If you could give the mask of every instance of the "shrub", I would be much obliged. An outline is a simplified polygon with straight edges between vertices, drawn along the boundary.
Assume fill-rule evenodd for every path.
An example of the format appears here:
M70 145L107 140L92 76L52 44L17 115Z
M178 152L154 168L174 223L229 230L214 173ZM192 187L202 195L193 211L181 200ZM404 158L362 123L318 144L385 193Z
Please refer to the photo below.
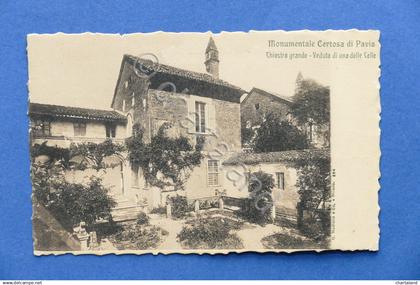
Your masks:
M189 209L187 201L187 199L185 196L175 195L177 196L170 197L169 200L172 206L172 216L176 218L184 218L187 213Z
M137 219L137 224L140 225L148 225L149 223L150 218L149 217L146 213L142 212L140 212L139 214L138 212Z
M306 136L300 129L287 121L283 121L279 118L273 114L269 113L266 118L266 119L261 125L256 134L255 138L253 142L253 150L258 153L263 152L284 151L289 150L304 149L308 147L308 144Z
M238 236L230 233L231 228L228 223L225 223L223 218L217 218L213 219L209 218L210 219L198 219L192 222L192 224L184 226L177 237L179 241L184 247L193 249L200 248L206 249L223 248L234 249L243 248L242 242Z
M280 233L276 233L269 236L265 237L261 240L262 244L267 248L276 249L291 249L320 248L327 248L327 245L323 242L317 242L313 240L287 234Z
M310 238L316 240L323 240L327 239L330 234L330 211L326 210L318 210L304 216L301 223L299 227L301 233Z
M74 226L82 221L86 222L88 227L92 226L98 219L110 219L111 215L111 209L117 204L108 194L109 190L103 186L100 178L92 176L87 184L69 183L61 176L50 176L50 172L43 168L34 168L32 174L34 197L34 201L42 204L66 229L71 230Z
M150 212L151 214L155 214L166 215L166 207L164 206L159 206L161 207L153 208Z
M111 238L116 245L120 249L135 249L142 250L156 248L161 241L161 228L154 226L146 226L142 225L134 224L125 227Z
M218 208L219 206L219 202L216 200L200 200L199 203L199 208L201 209L205 209Z
M319 239L325 238L330 235L330 199L331 195L330 182L330 163L329 152L327 153L312 153L298 162L298 177L297 184L300 201L298 207L298 226L302 233L312 238Z

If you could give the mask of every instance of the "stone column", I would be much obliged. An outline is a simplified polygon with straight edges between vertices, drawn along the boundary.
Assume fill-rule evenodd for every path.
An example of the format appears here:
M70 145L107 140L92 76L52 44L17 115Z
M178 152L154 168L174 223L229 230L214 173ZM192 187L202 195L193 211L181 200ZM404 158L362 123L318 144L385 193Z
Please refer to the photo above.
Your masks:
M274 202L271 207L271 217L273 221L273 223L276 219L276 208L274 204Z
M82 252L83 251L89 250L88 245L89 234L85 233L86 234L78 234L77 237L80 242Z
M195 203L195 212L198 213L200 208L199 207L199 200L196 200Z
M73 230L73 231L76 235L78 240L79 240L82 252L88 250L88 245L89 235L85 228L86 225L85 222L80 222L80 224L76 227Z
M219 209L222 210L224 209L224 202L222 197L220 197L218 201L219 205Z
M96 231L93 231L89 233L90 238L89 242L89 246L91 249L97 247L98 245L97 235Z
M167 218L172 218L172 207L170 203L167 203L166 206L166 214Z

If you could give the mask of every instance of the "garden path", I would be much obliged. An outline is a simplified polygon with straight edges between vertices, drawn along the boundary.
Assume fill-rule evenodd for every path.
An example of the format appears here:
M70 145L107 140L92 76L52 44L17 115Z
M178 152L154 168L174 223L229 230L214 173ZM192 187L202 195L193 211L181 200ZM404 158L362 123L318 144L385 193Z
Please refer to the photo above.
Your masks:
M177 235L181 230L185 222L181 220L175 220L171 219L158 215L154 214L150 214L151 219L150 220L150 224L158 226L168 231L169 234L165 237L164 241L158 246L157 250L173 250L182 249L180 244L177 241Z
M263 226L252 224L252 227L246 227L236 232L238 236L242 239L243 243L245 249L249 249L256 250L265 249L261 242L261 239L277 232L288 233L287 229L283 227L272 224L270 224Z

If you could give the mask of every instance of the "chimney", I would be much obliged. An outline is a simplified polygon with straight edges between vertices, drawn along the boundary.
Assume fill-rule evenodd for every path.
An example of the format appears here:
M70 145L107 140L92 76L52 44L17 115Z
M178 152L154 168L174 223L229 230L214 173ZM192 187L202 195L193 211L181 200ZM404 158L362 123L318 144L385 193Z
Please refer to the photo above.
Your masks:
M206 71L210 74L215 78L219 78L219 62L218 51L214 41L212 37L210 37L205 53L205 61Z

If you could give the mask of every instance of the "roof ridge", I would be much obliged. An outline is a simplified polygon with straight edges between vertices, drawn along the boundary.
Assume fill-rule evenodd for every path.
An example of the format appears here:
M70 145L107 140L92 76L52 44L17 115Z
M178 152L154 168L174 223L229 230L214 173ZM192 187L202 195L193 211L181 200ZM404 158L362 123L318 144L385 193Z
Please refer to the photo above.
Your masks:
M104 120L121 121L125 121L126 117L118 112L114 110L109 110L89 108L77 107L60 105L39 103L33 102L29 102L29 115L43 115L59 117L65 117L80 118L89 119Z
M269 95L277 97L280 99L288 101L292 103L293 103L293 96L288 96L267 90L265 90L261 88L257 87L253 87L250 92L255 89L263 92L268 94L266 95Z
M187 74L189 73L193 75L202 76L206 78L195 78L193 79L204 81L206 81L210 83L222 85L226 87L242 91L245 93L247 93L245 90L226 81L222 79L216 78L207 73L189 70L162 63L157 63L152 61L152 60L140 58L138 56L134 56L130 54L125 54L125 56L129 57L133 60L141 62L146 63L148 68L151 68L156 71L167 72L174 70L180 71ZM154 67L156 64L157 68ZM163 67L164 69L161 68ZM176 75L178 74L173 74Z
M91 108L83 107L69 106L63 105L51 104L35 102L29 102L30 105L39 105L55 107L73 108L77 109L94 110L99 111L114 112L119 113L114 110L115 109L109 108L111 109L105 109Z

